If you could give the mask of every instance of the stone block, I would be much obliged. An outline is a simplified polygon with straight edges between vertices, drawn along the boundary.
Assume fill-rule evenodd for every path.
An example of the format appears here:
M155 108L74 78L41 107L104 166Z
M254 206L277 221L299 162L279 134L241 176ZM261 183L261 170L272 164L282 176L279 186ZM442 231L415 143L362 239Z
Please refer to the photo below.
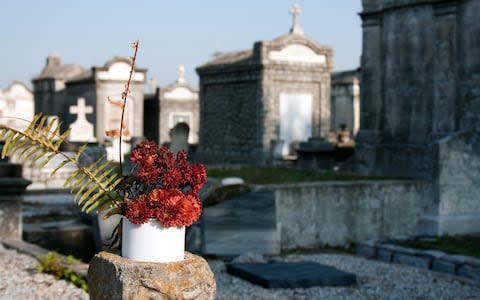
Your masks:
M431 257L435 259L440 259L446 256L447 254L441 251L433 250L425 250L427 251L422 251L423 254Z
M402 264L421 268L428 269L430 268L431 261L430 257L421 256L417 256L409 254L399 253L395 253L393 257L394 262Z
M3 162L0 165L0 239L21 239L22 233L22 213L21 211L22 195L27 185L31 183L31 182L22 178L22 166L18 164L14 164Z
M377 251L376 247L374 246L363 243L359 243L356 247L356 255L362 256L370 258L376 257Z
M387 262L391 262L393 257L393 252L388 250L382 249L378 249L377 259L383 261Z
M91 261L88 272L89 292L91 299L204 299L215 299L216 285L214 276L206 261L202 258L185 251L184 261L169 263L154 263L133 261L108 252L100 252Z
M475 280L480 281L480 267L475 267L471 265L467 264L463 264L465 265L460 266L457 271L457 275Z
M447 261L442 259L434 259L432 263L432 270L439 272L447 273L451 274L455 274L456 266L456 264L452 262Z
M474 232L480 227L480 218L479 214L470 214L468 215L459 215L439 216L427 215L423 216L419 219L418 228L418 234L422 236L454 235L466 234Z

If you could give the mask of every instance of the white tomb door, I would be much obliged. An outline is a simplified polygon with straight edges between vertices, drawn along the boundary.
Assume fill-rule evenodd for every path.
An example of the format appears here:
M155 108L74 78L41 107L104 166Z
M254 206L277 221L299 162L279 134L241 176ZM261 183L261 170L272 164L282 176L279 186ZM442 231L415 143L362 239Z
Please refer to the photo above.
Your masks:
M284 156L292 155L292 143L294 142L307 141L312 135L312 100L313 98L311 94L295 93L280 93L280 139L284 141L282 152L283 157Z

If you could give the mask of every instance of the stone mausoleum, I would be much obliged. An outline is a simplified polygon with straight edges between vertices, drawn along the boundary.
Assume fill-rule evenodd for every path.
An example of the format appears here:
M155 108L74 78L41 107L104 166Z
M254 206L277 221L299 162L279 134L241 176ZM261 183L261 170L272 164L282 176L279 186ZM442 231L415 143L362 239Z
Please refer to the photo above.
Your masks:
M185 70L183 66L177 67L177 77L176 81L164 87L156 88L155 93L145 95L145 116L144 121L145 137L156 141L160 144L167 145L171 142L171 130L179 123L186 123L189 129L188 142L191 146L198 144L199 123L199 94L198 90L187 83L184 76Z
M352 137L356 135L360 126L360 69L337 72L333 72L331 76L331 132L347 131Z
M363 0L363 39L361 89L361 116L360 129L356 142L356 168L359 172L411 177L431 182L433 186L433 204L428 215L420 221L420 234L456 234L480 231L480 21L480 1L476 0L404 0L400 1L382 0Z
M47 57L47 63L41 74L32 80L34 86L35 104L35 111L57 118L65 125L64 130L71 127L70 141L75 142L97 142L107 148L109 159L118 160L118 138L107 137L105 131L120 128L121 107L113 104L120 101L125 84L128 80L130 68L130 59L121 57L116 57L108 61L101 67L92 67L89 71L78 64L62 64L60 58L56 53ZM123 139L126 143L122 147L123 153L128 153L130 147L128 143L133 137L143 137L143 120L144 86L146 75L146 69L136 68L130 87L131 92L127 100L125 116L125 127ZM108 96L115 103L107 100Z
M312 137L326 137L330 129L330 74L333 63L333 48L321 45L305 34L298 23L299 9L295 5L291 12L293 16L293 25L289 33L268 41L261 41L254 43L253 48L242 51L219 54L212 60L196 69L200 79L200 132L197 159L209 163L269 163L273 158L292 156L295 145Z
M24 84L18 81L14 81L12 84L5 88L0 90L0 123L9 126L22 130L26 129L29 123L27 122L33 118L34 112L34 103L32 91Z

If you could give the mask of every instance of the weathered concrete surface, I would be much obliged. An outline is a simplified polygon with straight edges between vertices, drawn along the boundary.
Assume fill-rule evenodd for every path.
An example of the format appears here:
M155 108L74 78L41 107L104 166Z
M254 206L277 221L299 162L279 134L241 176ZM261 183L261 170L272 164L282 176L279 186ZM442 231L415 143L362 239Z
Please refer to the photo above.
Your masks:
M480 1L472 0L463 1L451 0L363 0L362 22L363 38L361 89L361 127L356 141L355 168L358 172L412 177L431 181L435 186L433 214L424 217L421 233L431 235L476 232L480 225L478 201L472 201L479 188L474 179L480 174L478 137L480 133L480 87L479 83L480 57L480 23L478 19L480 12ZM467 138L458 133L466 133L472 137Z
M204 230L204 246L202 250L203 254L225 257L240 255L251 252L260 254L277 255L280 253L280 242L275 213L275 206L274 193L270 191L259 191L236 196L221 203L216 205L205 207L202 215Z
M355 241L384 238L402 235L414 235L417 231L417 224L420 217L430 209L432 188L431 184L421 181L366 181L305 183L280 186L276 189L276 215L280 230L281 248L286 249L301 248L310 248L328 245L333 246L340 246Z
M0 165L0 239L22 239L22 210L21 212L22 195L30 181L26 180L22 177L22 166L18 164L14 164L3 162Z
M89 292L91 299L197 299L215 299L216 284L214 276L207 262L201 257L185 252L185 258L182 262L163 263L136 262L108 252L100 252L91 260L88 272Z
M479 199L480 191L480 135L476 132L463 132L441 139L438 143L438 174L435 181L436 188L434 205L432 213L423 217L420 223L419 233L423 235L464 234L480 231L480 203Z
M480 33L480 25L477 18L480 13L480 1L412 0L395 1L385 0L364 0L361 14L363 23L363 41L361 91L361 130L357 145L357 169L364 171L372 171L404 176L431 179L435 178L435 169L439 158L431 153L433 143L443 137L459 131L478 131L480 127L480 90L478 83L478 72L480 64L480 42L477 37ZM381 137L372 141L367 138L371 132L376 132Z

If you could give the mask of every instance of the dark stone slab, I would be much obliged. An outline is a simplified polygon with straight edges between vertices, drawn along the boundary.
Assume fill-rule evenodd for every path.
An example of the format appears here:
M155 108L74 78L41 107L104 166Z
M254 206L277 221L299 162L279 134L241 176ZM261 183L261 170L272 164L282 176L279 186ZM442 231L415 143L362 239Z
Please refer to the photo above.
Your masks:
M367 257L368 258L372 258L376 257L377 253L377 249L375 245L372 245L364 243L358 243L356 247L356 254L359 256Z
M431 261L430 257L417 256L408 254L399 253L395 253L393 257L393 262L399 263L402 264L421 268L428 269L430 268Z
M432 265L432 270L439 272L453 274L454 276L456 268L456 264L452 262L446 261L442 259L434 259Z
M457 271L457 274L461 276L469 278L475 280L480 281L480 268L465 264L466 265L462 265Z
M267 288L306 288L314 286L347 286L356 284L356 275L349 273L321 264L310 262L288 263L276 262L274 263L235 263L227 264L227 272L231 274Z
M393 252L388 250L382 249L378 249L378 252L377 259L383 261L388 262L392 262Z

